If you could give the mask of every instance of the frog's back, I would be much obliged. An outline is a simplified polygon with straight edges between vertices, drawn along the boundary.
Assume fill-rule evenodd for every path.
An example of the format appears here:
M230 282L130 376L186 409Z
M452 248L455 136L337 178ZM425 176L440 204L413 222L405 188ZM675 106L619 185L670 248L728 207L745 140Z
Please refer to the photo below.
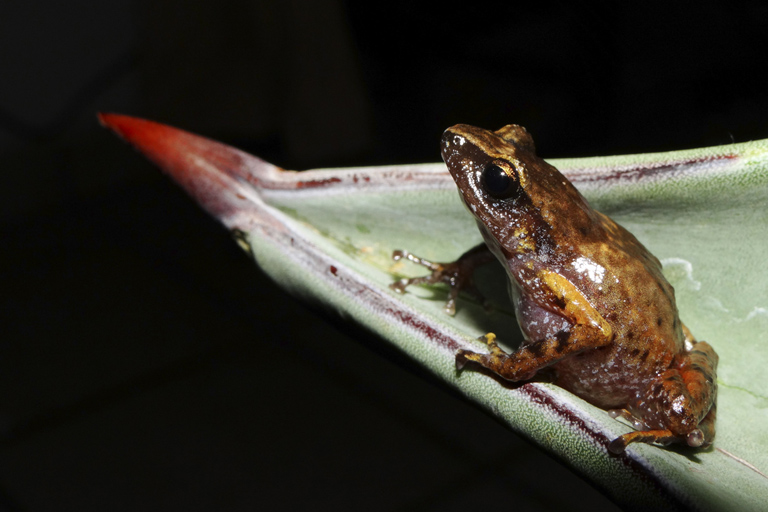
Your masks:
M613 328L613 341L610 345L585 352L556 364L559 384L591 402L604 407L617 407L625 405L637 391L670 366L675 355L684 351L682 327L678 318L673 288L662 275L660 263L633 235L604 215L594 211L595 219L593 229L603 232L583 239L579 256L570 262L571 269L562 269L569 279L578 280L578 285L592 305Z

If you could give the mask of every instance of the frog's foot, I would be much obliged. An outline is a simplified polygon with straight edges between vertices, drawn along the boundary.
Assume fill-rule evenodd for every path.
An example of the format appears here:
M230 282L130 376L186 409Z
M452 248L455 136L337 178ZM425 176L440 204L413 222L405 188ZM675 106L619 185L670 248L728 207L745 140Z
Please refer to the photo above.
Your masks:
M455 361L457 370L462 370L468 362L473 362L494 373L507 380L515 382L529 380L533 378L539 368L515 368L516 354L509 354L499 347L496 341L496 334L490 333L478 338L479 341L483 341L487 343L490 353L486 354L477 353L469 350L459 350L456 355Z
M615 454L623 453L628 444L638 442L666 445L675 442L682 442L693 448L705 447L711 444L715 432L716 406L713 406L705 418L699 423L698 427L683 436L677 435L668 429L650 429L640 420L624 409L608 410L609 415L613 418L623 418L631 422L636 431L618 437L609 444L608 450Z
M508 354L501 349L498 345L496 341L497 336L493 333L486 333L488 334L479 337L477 340L486 342L492 356L499 357L506 357Z
M412 262L423 266L430 270L431 274L425 276L410 278L404 278L390 284L391 289L401 294L405 293L407 287L413 285L426 284L447 283L450 289L448 298L444 307L444 311L452 317L455 313L455 305L456 299L460 290L459 285L459 274L456 262L448 263L439 263L430 261L403 250L397 250L393 252L392 258L395 262L405 258Z
M667 444L678 439L670 430L664 429L649 429L645 423L636 417L629 411L625 409L614 409L607 412L614 419L622 418L630 422L636 431L621 436L612 441L608 446L608 450L615 454L620 454L624 452L628 444L636 442Z
M644 430L631 432L618 437L609 444L608 449L611 453L620 454L624 452L628 444L636 442L651 443L656 443L664 445L680 440L672 431L665 429L657 430Z
M468 361L472 361L481 365L487 367L489 360L495 357L496 358L506 357L507 355L498 345L496 342L496 335L493 333L489 333L479 337L478 340L486 343L491 353L489 354L482 354L463 349L458 351L456 355L455 362L457 370L462 370Z
M393 260L398 261L404 258L412 262L425 267L431 271L430 275L412 278L404 278L390 284L390 288L399 293L405 293L407 287L412 285L446 283L449 287L449 295L443 310L452 317L455 313L457 296L461 292L468 292L487 307L486 301L475 286L472 280L472 275L474 268L491 260L492 256L485 246L478 246L464 254L456 262L443 263L433 262L417 256L405 250L397 250L392 253Z

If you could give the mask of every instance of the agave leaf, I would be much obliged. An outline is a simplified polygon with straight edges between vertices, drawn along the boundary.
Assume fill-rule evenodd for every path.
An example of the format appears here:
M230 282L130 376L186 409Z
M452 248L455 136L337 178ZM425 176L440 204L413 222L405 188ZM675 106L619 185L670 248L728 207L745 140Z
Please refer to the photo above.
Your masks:
M454 370L454 353L461 348L480 349L476 337L491 330L514 345L518 335L499 271L491 269L480 284L499 307L490 315L468 300L461 300L454 319L443 313L444 292L416 287L399 296L387 287L397 276L420 274L423 270L390 260L392 249L405 248L427 258L450 260L481 240L471 217L465 211L443 164L314 170L297 173L281 169L231 147L160 124L114 114L102 114L101 120L166 171L212 214L233 231L263 269L292 293L322 304L383 337L510 426L566 461L620 504L631 509L694 507L704 510L762 510L768 502L768 384L761 375L768 362L768 275L764 264L768 242L768 140L686 151L614 157L552 160L596 206L632 231L664 264L664 271L676 289L681 317L699 339L710 341L720 355L717 437L713 448L703 451L637 444L620 456L608 453L607 443L631 428L552 384L535 383L508 387L478 372Z

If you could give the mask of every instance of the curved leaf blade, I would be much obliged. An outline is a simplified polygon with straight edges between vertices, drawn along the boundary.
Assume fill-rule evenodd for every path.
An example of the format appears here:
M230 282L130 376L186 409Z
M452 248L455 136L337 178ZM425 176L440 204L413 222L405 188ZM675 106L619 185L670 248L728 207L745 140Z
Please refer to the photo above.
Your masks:
M768 498L768 434L762 429L768 419L768 390L759 370L768 363L768 290L763 261L768 243L764 233L768 212L768 141L667 153L553 161L595 205L634 232L665 264L665 272L676 289L682 319L699 338L709 340L720 354L718 432L713 450L696 452L633 444L623 456L608 454L607 443L630 428L554 385L531 383L509 388L477 372L456 373L452 362L458 348L477 348L476 336L492 330L508 341L518 336L499 275L485 276L500 311L488 316L478 305L463 301L455 319L443 314L441 293L423 288L399 297L387 288L395 274L421 271L391 262L391 250L403 247L425 257L448 261L481 240L471 217L465 212L443 164L430 165L316 170L297 173L282 170L255 157L213 141L152 122L106 113L100 119L159 165L226 226L239 231L263 269L292 292L325 305L376 332L510 425L565 460L622 504L631 509L693 507L708 510L760 510Z

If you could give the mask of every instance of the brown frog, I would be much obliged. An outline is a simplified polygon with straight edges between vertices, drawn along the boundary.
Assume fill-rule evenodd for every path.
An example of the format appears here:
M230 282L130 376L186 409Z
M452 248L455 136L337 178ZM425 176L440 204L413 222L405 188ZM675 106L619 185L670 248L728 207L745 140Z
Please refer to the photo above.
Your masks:
M511 297L524 338L523 344L510 355L498 347L492 334L484 336L490 351L487 355L461 349L456 356L457 369L469 362L481 366L510 381L530 380L543 368L553 373L555 383L587 401L631 421L637 430L615 439L608 448L618 454L631 442L661 443L681 442L695 448L709 446L715 436L717 355L708 343L695 341L678 317L673 288L662 275L660 262L632 234L606 216L592 209L585 199L559 171L536 155L532 137L520 126L508 125L495 132L466 125L449 127L442 137L442 155L468 209L475 217L486 244L466 252L454 263L432 263L401 250L394 253L395 260L403 257L432 269L432 275L398 281L391 287L401 293L410 284L446 282L451 288L446 310L452 314L460 289L476 293L471 275L475 266L498 258L508 274Z

